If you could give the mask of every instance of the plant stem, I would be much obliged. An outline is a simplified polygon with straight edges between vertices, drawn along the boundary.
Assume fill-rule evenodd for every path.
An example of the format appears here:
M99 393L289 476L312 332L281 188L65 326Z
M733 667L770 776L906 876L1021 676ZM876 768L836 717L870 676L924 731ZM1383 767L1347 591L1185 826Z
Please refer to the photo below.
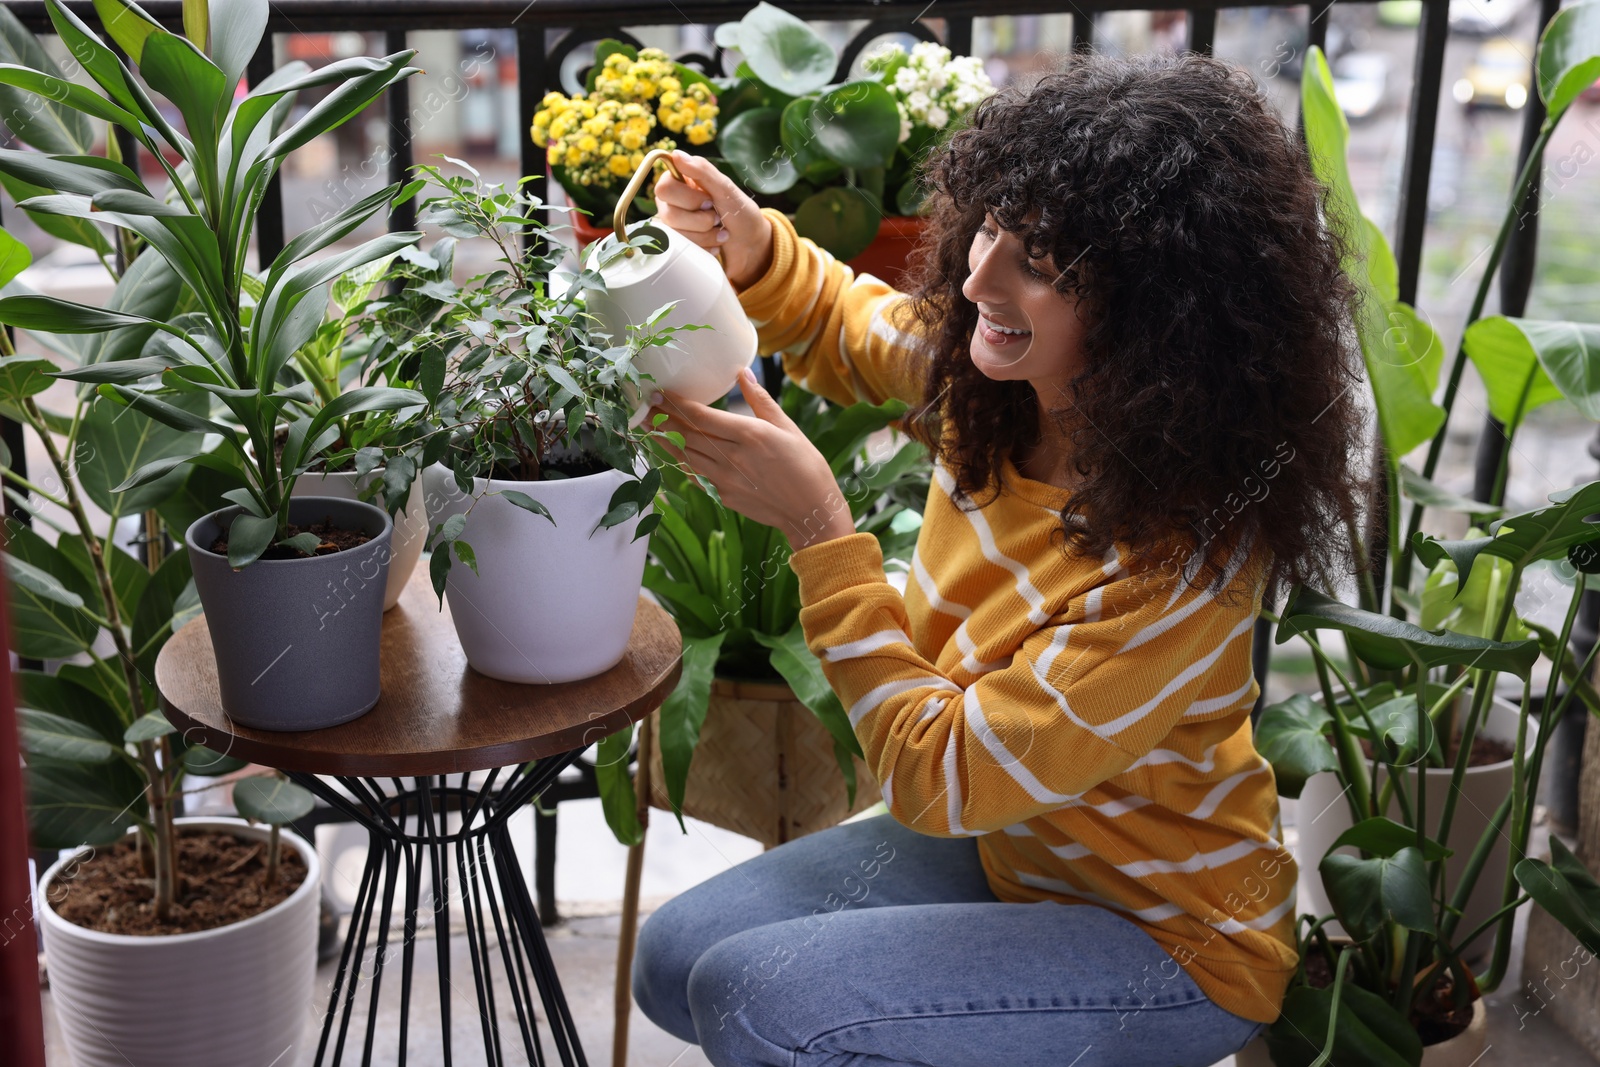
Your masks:
M1370 789L1362 754L1351 733L1334 696L1325 661L1327 657L1316 640L1307 635L1308 644L1313 648L1315 666L1333 730L1336 752L1347 787L1346 797L1351 808L1353 821L1359 823L1368 816L1371 802Z
M105 624L114 642L126 686L132 718L135 722L145 714L143 693L136 663L120 618L120 609L106 563L103 544L90 523L73 479L37 404L31 397L23 400L23 411L30 425L41 441L49 461L65 491L67 509L72 516L84 541L105 608ZM165 768L158 760L153 742L142 742L138 747L147 778L146 791L150 819L155 833L156 915L163 920L169 915L174 899L174 842L168 801ZM162 748L169 755L165 766L170 766L170 752L162 738Z

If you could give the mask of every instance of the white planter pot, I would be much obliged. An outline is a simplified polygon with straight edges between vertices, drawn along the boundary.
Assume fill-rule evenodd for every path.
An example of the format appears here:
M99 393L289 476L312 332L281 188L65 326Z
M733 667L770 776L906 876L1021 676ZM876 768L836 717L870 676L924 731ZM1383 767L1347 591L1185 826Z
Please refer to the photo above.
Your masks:
M86 855L82 851L54 864L42 878L37 897L52 994L67 1050L74 1067L127 1067L159 1064L163 1067L269 1067L300 1062L304 1051L302 1037L314 1010L320 866L316 851L294 833L282 831L282 844L300 854L308 875L288 899L252 918L211 930L180 935L140 936L108 934L74 925L59 917L50 906L52 886ZM177 820L183 826L221 828L245 838L266 839L269 831L238 819L192 818Z
M383 607L385 612L396 605L420 557L428 537L429 529L422 478L414 479L406 502L394 518L393 537L390 548L391 556ZM355 500L361 499L361 490L382 477L382 467L361 478L353 472L326 473L308 472L297 479L292 496L329 496ZM379 507L383 506L380 498L376 501Z
M478 573L457 561L450 568L446 591L453 622L470 666L489 677L521 683L557 683L591 677L614 666L625 653L638 605L649 538L632 539L640 516L608 529L596 529L616 488L629 479L619 470L576 478L534 482L475 479L473 497L464 496L445 467L434 464L422 473L429 515L436 524L470 508L461 539L472 546ZM546 506L556 522L528 512L497 495L504 490L521 491Z
M1487 1012L1483 999L1474 1002L1472 1019L1467 1029L1447 1041L1424 1047L1421 1067L1470 1067L1481 1058L1486 1044ZM1234 1058L1235 1067L1274 1067L1264 1037L1258 1037L1238 1052Z
M1335 840L1351 826L1349 806L1342 797L1335 773L1327 772L1308 778L1297 806L1298 912L1325 915L1332 911L1317 866ZM1491 817L1512 788L1512 760L1466 769L1453 816L1448 844L1455 852L1446 861L1445 885L1455 887L1475 845L1489 825ZM1508 837L1502 833L1497 838L1457 927L1458 934L1470 933L1499 907L1508 856ZM1497 696L1488 709L1479 733L1514 746L1520 708ZM1425 773L1427 818L1430 837L1435 834L1446 801L1451 775L1451 768L1429 768ZM1481 938L1468 952L1469 958L1481 955L1492 941ZM1530 720L1525 744L1530 751L1536 738L1537 723ZM1409 791L1415 792L1415 770L1407 769L1405 783ZM1457 723L1464 720L1468 706L1464 698L1457 710ZM1326 927L1332 937L1345 935L1337 922ZM1397 819L1397 805L1391 802L1387 815ZM1357 850L1348 847L1342 851L1357 856Z

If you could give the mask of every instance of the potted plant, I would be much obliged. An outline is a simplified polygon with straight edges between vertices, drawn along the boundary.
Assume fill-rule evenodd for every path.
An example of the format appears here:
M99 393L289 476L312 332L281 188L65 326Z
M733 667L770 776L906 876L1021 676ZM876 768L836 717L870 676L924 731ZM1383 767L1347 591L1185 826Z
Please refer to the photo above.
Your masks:
M172 184L164 196L153 195L136 172L120 162L14 152L0 154L0 171L52 192L23 201L31 213L113 226L149 244L193 293L199 309L167 320L36 295L0 298L0 323L48 332L95 334L135 329L151 335L141 358L92 364L61 372L175 429L220 437L219 452L192 451L148 462L116 488L125 492L152 484L183 464L202 464L222 476L229 506L199 519L184 535L217 657L223 704L236 721L263 729L310 729L343 722L367 712L378 700L378 636L392 524L383 510L359 501L293 496L294 483L336 439L338 419L362 411L420 411L424 399L412 389L355 388L320 406L309 382L286 388L281 372L318 327L332 281L415 242L416 233L390 234L320 259L312 259L408 191L390 188L365 199L293 239L256 281L247 281L245 263L257 205L284 155L344 122L416 69L405 65L413 53L340 61L313 72L291 64L236 100L235 87L266 26L266 0L189 7L185 36L167 32L132 2L110 0L105 28L132 67L69 10L46 0L55 28L105 95L31 68L0 65L0 83L50 96L71 111L115 124L160 162ZM286 122L298 89L333 85L332 92L293 123ZM187 136L174 129L140 84L165 97L183 118ZM274 448L277 426L290 427L282 449Z
M625 651L636 612L648 535L660 518L649 513L662 476L646 462L646 441L660 432L649 426L629 426L635 398L652 390L633 360L645 347L666 344L679 328L658 325L673 305L661 308L617 343L599 331L582 298L604 286L599 270L585 267L558 296L550 290L550 274L560 259L544 251L550 231L537 218L543 204L522 189L482 183L478 175L446 175L432 166L417 169L437 191L422 206L421 221L455 237L491 240L500 253L495 269L458 285L441 275L418 288L431 301L428 324L391 350L388 359L416 365L415 378L430 407L426 429L420 437L427 511L434 526L430 567L435 590L449 601L454 624L470 666L484 674L509 681L551 683L592 676L613 666Z
M1300 965L1278 1021L1240 1059L1257 1063L1266 1052L1279 1067L1334 1061L1380 1064L1471 1063L1484 1043L1482 997L1504 980L1515 912L1536 901L1592 951L1600 949L1600 884L1553 838L1551 863L1529 856L1532 810L1546 746L1563 714L1600 703L1587 678L1594 654L1580 664L1568 646L1579 600L1596 562L1595 527L1584 520L1600 506L1600 482L1550 495L1550 506L1495 520L1481 536L1445 541L1419 529L1424 508L1464 512L1478 521L1499 513L1506 480L1504 460L1490 502L1468 501L1431 482L1465 362L1477 365L1509 436L1532 407L1561 395L1600 418L1600 402L1587 381L1594 326L1479 318L1512 226L1518 223L1551 133L1600 65L1600 5L1589 1L1558 13L1542 34L1536 67L1548 117L1528 158L1484 273L1440 404L1433 401L1444 350L1430 326L1397 296L1395 263L1378 229L1360 215L1344 164L1347 133L1323 55L1311 49L1302 82L1302 115L1312 162L1328 189L1327 216L1351 249L1347 268L1362 294L1355 330L1371 382L1385 464L1376 539L1349 532L1362 558L1385 560L1362 574L1356 606L1298 587L1279 616L1278 641L1299 635L1313 651L1320 696L1296 696L1262 711L1257 746L1273 765L1281 794L1302 797L1302 810L1316 822L1302 789L1318 773L1337 777L1332 807L1348 810L1348 825L1320 855L1301 850L1300 867L1315 869L1330 906L1299 917ZM1492 813L1480 832L1465 835L1465 793L1475 742L1510 711L1509 782L1484 808ZM1552 562L1573 586L1560 634L1516 618L1514 602L1528 575ZM1515 710L1495 706L1496 681L1502 674L1522 682ZM1552 662L1550 688L1534 700L1530 676L1541 655ZM1316 635L1330 629L1342 632L1348 658L1329 655ZM1420 474L1401 461L1423 443L1430 447ZM1507 861L1491 877L1489 868L1500 840L1507 841ZM1480 940L1492 935L1486 961L1472 966ZM1490 893L1487 908L1471 909L1480 884ZM1337 921L1349 940L1328 936ZM1427 569L1414 581L1413 560Z
M800 630L798 585L788 562L791 549L782 533L724 508L699 480L669 466L656 509L662 520L651 536L644 583L677 620L685 642L682 677L660 710L657 741L645 755L657 765L650 777L652 804L753 837L769 847L833 824L877 801L876 783L858 776L859 742ZM930 473L925 448L902 440L886 459L869 459L865 442L905 414L901 401L839 407L786 382L779 402L831 462L859 530L877 534L887 560L910 558ZM607 819L618 840L632 846L642 838L628 763L631 729L601 741L596 769Z
M857 269L899 284L907 255L920 238L918 164L994 88L980 62L972 57L952 58L948 48L929 42L917 43L909 53L892 44L865 58L866 77L838 85L832 84L838 61L834 49L805 22L763 1L737 22L722 24L715 33L719 47L736 50L745 58L719 97L722 127L716 145L737 181L762 204L792 212L796 230Z

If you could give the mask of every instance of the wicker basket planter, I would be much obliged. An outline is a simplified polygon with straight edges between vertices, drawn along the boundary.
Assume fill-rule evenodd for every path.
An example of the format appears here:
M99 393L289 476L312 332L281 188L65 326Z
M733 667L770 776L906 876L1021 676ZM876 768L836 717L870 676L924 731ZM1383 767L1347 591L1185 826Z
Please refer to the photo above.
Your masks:
M846 785L833 753L831 736L813 713L782 683L739 681L720 678L714 680L708 710L688 774L683 814L755 839L768 848L834 825L878 802L881 794L869 767L856 759L857 787L854 806L847 803ZM650 797L653 807L669 811L658 746L650 746Z

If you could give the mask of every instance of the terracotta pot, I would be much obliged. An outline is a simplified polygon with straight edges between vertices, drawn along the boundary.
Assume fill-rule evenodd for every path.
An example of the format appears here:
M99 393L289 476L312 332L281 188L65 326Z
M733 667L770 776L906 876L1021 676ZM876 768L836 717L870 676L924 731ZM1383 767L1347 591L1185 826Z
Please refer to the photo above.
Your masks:
M1487 1028L1487 1012L1483 999L1474 1002L1472 1019L1466 1030L1446 1041L1423 1048L1422 1067L1469 1067L1480 1060L1485 1048ZM1258 1037L1234 1055L1234 1067L1274 1067L1264 1037Z
M882 795L869 767L858 758L855 762L857 787L853 806L833 751L832 735L786 684L715 678L712 685L707 712L689 768L682 813L754 839L769 847L830 827L878 802ZM651 746L651 804L670 811L658 746Z
M1324 916L1332 911L1317 865L1335 840L1352 825L1348 805L1341 796L1336 774L1325 772L1308 778L1297 805L1298 843L1293 851L1300 871L1298 886L1300 911ZM1512 760L1466 769L1451 826L1449 843L1455 853L1446 860L1445 884L1453 888L1493 814L1512 786ZM1502 833L1497 840L1456 928L1463 933L1473 930L1499 907L1508 857L1508 839ZM1480 731L1484 736L1515 744L1519 707L1497 696L1488 709ZM1435 832L1448 792L1451 775L1450 768L1430 768L1426 772L1429 833ZM1485 954L1493 939L1481 937L1469 951L1469 962ZM1531 749L1536 737L1536 723L1530 721L1525 744ZM1455 721L1463 722L1469 706L1465 692ZM1406 786L1414 792L1415 770L1407 770ZM1331 935L1343 935L1342 927L1332 922L1327 928ZM1388 815L1397 819L1397 807L1392 803Z
M624 656L637 611L649 538L632 539L642 515L606 529L597 529L614 491L629 479L620 471L547 481L475 480L472 498L462 493L449 469L437 463L422 471L428 514L437 523L471 509L460 539L472 546L478 572L457 561L450 568L446 589L452 620L470 666L486 676L520 683L558 683L590 677L608 670ZM546 507L555 521L527 511L497 494L504 490L523 492Z
M50 906L52 885L85 856L82 851L55 863L45 874L36 893L53 997L66 1049L75 1067L126 1067L130 1064L170 1067L280 1067L305 1059L305 1025L314 1012L320 865L315 849L290 831L281 831L281 845L298 853L307 868L305 880L286 900L251 918L207 931L165 936L115 935L87 929L63 920ZM270 832L236 818L177 819L179 826L223 829L245 838L265 840Z
M880 223L879 232L867 249L847 262L857 274L870 273L898 289L905 290L909 255L923 237L927 222L925 217L886 216ZM594 225L575 212L568 216L581 249L613 231Z

